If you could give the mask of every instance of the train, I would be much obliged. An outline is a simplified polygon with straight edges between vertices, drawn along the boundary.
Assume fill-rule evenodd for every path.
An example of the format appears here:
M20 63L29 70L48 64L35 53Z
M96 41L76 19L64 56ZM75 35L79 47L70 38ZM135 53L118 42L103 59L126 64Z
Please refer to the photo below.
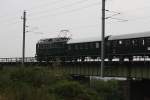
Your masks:
M82 39L72 39L65 37L55 37L57 38L53 38L43 39L39 40L36 44L36 59L41 62L44 61L58 61L56 60L65 61L76 61L80 59L81 61L85 61L87 59L101 59L101 41L99 37L94 38ZM126 59L128 59L128 61L132 61L135 57L150 57L150 32L142 32L138 33L133 33L121 35L115 35L107 36L105 37L104 54L105 59L111 61L115 58L119 59L119 61L123 61Z

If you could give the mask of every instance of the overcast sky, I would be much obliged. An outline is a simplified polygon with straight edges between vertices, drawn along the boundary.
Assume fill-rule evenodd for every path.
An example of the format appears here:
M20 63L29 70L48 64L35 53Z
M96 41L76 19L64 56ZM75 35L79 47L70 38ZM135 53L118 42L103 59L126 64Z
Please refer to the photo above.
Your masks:
M72 35L72 38L82 38L97 37L101 37L101 0L0 0L0 38L0 58L5 57L22 57L22 23L21 16L23 15L23 11L26 10L27 12L27 30L31 32L26 33L26 56L31 57L35 56L35 47L36 43L39 39L56 37L59 33L59 31L64 29L68 29ZM118 12L120 14L116 16L113 16L113 18L121 19L123 20L107 19L106 22L106 35L113 35L126 34L130 33L139 32L150 31L150 0L106 0L106 9L111 12L106 12L106 17L112 16Z

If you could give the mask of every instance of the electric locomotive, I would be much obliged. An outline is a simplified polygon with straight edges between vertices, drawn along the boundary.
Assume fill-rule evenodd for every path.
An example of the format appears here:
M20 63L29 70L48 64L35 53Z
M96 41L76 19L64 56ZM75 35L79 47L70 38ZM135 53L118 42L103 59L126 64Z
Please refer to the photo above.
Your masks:
M45 39L41 39L36 45L36 57L37 61L55 61L58 57L63 56L65 56L66 52L67 45L67 41L70 39L65 37L60 37L58 38L53 38Z

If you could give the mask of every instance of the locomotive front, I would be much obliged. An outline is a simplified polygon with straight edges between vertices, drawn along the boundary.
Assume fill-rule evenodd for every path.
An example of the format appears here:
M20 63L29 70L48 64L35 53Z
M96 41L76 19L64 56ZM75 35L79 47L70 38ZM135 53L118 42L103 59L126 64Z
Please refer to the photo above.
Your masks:
M66 52L67 45L67 41L70 39L65 37L60 37L58 38L53 38L45 39L41 39L36 45L36 57L37 61L48 61L46 62L51 61L55 61L59 58L63 58L61 57L65 56Z

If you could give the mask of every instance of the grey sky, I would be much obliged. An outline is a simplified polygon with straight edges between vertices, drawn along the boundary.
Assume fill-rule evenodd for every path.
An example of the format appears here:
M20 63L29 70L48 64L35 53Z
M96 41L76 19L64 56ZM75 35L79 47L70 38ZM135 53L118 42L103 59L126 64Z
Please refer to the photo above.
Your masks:
M38 40L42 38L49 38L57 36L60 30L64 29L68 29L73 36L71 38L79 38L100 37L101 31L101 0L0 0L0 28L0 57L20 57L22 50L22 22L21 17L23 13L23 10L27 10L27 20L28 30L33 32L26 33L26 56L35 56L35 45ZM150 31L150 0L107 0L106 5L106 9L111 11L120 12L121 14L117 16L113 18L124 19L129 21L123 22L109 18L106 22L106 31L107 35L127 34L128 33L137 32ZM116 13L112 12L106 12L106 16L110 16ZM42 32L43 34L38 34Z

